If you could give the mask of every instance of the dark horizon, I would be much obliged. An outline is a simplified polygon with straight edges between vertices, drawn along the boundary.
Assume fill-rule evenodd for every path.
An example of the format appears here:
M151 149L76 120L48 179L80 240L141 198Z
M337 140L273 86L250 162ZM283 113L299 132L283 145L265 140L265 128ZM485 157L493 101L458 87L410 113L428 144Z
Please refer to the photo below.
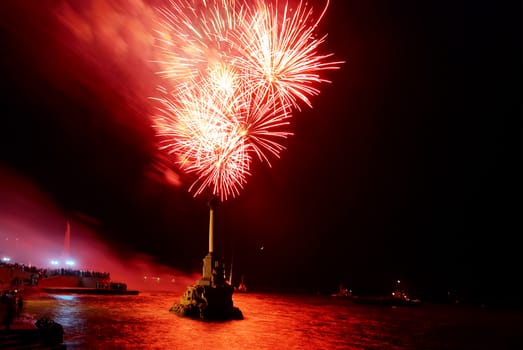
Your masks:
M218 205L215 217L215 253L234 263L235 282L243 274L253 288L292 288L335 293L340 283L360 293L388 293L398 278L422 296L444 299L448 290L477 303L522 304L523 290L521 95L521 6L485 1L422 3L414 1L332 1L318 32L328 34L322 50L345 62L339 70L325 74L332 83L319 85L321 94L312 98L313 109L304 107L291 118L294 135L287 140L281 158L271 160L272 167L257 163L241 195ZM31 200L31 194L23 191L25 180L38 188L56 204L61 216L92 226L100 240L116 249L123 260L137 252L155 257L161 263L191 273L201 271L201 262L208 249L208 210L205 196L194 198L188 191L192 179L181 173L157 151L156 139L147 117L155 110L150 100L157 82L144 33L150 30L152 8L158 1L137 1L125 8L107 3L103 6L46 1L29 4L10 0L0 3L0 42L5 51L0 61L2 101L2 124L0 128L0 173L1 177L0 194L11 193L9 199ZM17 205L3 204L0 218L8 216L27 220L27 213L16 212ZM323 6L321 2L312 2L317 9Z

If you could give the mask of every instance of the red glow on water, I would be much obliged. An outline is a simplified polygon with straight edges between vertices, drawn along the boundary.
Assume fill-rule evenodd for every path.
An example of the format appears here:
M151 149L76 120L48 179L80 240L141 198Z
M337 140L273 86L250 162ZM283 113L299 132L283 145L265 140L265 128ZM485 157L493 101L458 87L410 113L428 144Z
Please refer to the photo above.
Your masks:
M419 308L366 305L355 304L348 299L292 294L259 294L250 292L234 294L234 302L246 316L244 320L218 323L198 321L180 317L168 311L177 295L173 293L145 293L135 296L117 298L102 296L87 297L73 296L34 300L27 303L26 311L36 315L49 314L65 328L64 340L68 348L92 348L94 344L103 349L140 347L146 349L197 349L234 350L253 349L262 350L285 349L345 349L349 350L372 349L402 350L411 349L521 349L523 341L520 328L523 318L521 311L488 310L450 305L427 305Z

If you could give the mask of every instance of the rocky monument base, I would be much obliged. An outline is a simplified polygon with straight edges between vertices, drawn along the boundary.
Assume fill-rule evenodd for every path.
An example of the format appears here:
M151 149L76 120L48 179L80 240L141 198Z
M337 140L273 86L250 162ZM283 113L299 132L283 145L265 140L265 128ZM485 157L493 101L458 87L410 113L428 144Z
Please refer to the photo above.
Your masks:
M226 282L223 265L209 253L204 259L203 274L202 278L194 285L188 286L185 292L181 297L179 303L174 303L169 311L173 312L180 316L185 317L197 318L207 320L238 320L243 319L243 315L240 309L233 305L232 295L235 289Z

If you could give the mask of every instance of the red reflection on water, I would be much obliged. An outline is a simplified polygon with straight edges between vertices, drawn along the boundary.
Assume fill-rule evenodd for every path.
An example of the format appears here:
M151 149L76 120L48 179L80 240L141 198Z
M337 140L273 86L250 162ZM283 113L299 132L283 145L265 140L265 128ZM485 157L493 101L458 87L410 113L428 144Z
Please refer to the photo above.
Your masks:
M75 297L70 300L49 298L47 302L36 300L27 302L27 312L34 314L47 311L58 322L64 325L64 339L69 348L93 348L196 349L234 350L255 349L265 350L282 349L391 349L395 350L416 349L519 349L523 343L523 337L520 332L523 316L520 311L489 310L451 305L425 305L415 308L366 305L354 304L350 299L342 300L325 296L281 295L270 295L247 293L233 295L234 304L240 308L245 316L244 320L221 322L211 322L182 318L168 311L171 306L180 296L176 293L157 292L131 296L112 297L90 296Z

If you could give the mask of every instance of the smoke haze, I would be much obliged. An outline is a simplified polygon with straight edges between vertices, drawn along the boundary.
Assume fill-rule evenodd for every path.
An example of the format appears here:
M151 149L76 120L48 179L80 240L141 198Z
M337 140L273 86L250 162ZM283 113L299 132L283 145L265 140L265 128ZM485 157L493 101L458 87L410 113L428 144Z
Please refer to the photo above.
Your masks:
M0 258L9 258L10 262L35 266L39 268L69 268L102 272L109 272L113 281L127 283L129 289L150 290L181 290L196 280L198 276L190 276L156 262L152 256L125 251L116 251L107 245L99 235L103 228L97 220L77 212L69 214L63 210L42 190L36 184L7 168L0 168L0 240ZM64 239L68 220L71 227L71 236L68 257ZM64 265L65 259L71 259L76 263L73 267ZM51 265L52 260L60 261L58 266Z

